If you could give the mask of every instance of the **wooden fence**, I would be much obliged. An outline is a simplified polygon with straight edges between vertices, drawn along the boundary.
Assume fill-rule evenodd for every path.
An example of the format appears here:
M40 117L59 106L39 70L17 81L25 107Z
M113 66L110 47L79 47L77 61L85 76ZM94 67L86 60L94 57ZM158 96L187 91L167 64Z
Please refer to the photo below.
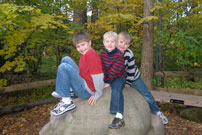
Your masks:
M153 89L152 93L156 101L172 103L182 104L192 106L202 107L202 90L192 89L187 89L165 88L158 88L160 87ZM202 77L202 72L191 72L173 71L164 71L162 72L156 72L155 71L154 76L158 76L166 78L169 77Z
M202 90L190 89L184 89L166 88L156 88L153 90L151 90L152 94L154 97L156 101L163 102L174 103L187 105L192 106L202 107ZM26 83L14 85L2 88L0 88L0 92L1 94L10 92L17 91L32 89L47 86L54 86L55 84L55 79L50 79L52 80L47 80L35 82ZM192 76L197 77L202 77L202 73L200 72L191 73L191 72L171 71L166 71L162 72L156 72L155 71L154 76L169 77L188 77ZM41 101L38 103L32 103L21 105L6 107L0 109L0 111L16 110L23 109L23 107L29 107L35 105L41 104L41 102L44 103L55 102L55 100L51 101L47 101L45 102Z

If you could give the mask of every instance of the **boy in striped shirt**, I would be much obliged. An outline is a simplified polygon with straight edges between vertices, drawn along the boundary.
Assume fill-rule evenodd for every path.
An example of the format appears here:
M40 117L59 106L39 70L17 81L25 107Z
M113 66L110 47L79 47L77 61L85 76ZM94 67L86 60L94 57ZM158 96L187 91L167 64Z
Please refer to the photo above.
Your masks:
M126 73L124 63L124 57L122 52L116 48L118 37L117 33L116 33L112 31L108 31L110 32L106 32L103 37L103 42L105 49L106 50L101 51L100 57L101 59L102 67L104 74L104 80L105 84L104 85L105 88L111 86L112 91L111 95L110 108L110 114L115 114L115 117L111 124L108 127L112 129L116 129L121 127L125 125L125 123L123 119L124 104L124 100L122 91L125 86L125 79Z
M132 38L132 36L127 32L120 32L118 36L118 41L117 48L124 53L125 65L126 70L127 74L125 87L132 87L139 91L140 93L146 100L149 105L150 109L153 114L155 114L160 117L160 118L163 123L163 124L167 124L168 122L167 118L165 117L156 103L151 93L145 84L140 74L140 72L135 62L134 55L132 51L129 48Z

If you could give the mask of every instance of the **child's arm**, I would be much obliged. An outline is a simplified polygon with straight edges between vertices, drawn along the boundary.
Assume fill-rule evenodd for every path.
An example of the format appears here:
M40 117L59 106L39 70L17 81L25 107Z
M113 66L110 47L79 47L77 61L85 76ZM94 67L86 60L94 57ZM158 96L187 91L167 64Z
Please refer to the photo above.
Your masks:
M133 82L135 77L139 77L140 75L140 73L135 61L134 55L132 51L128 49L128 51L127 49L124 55L125 61L125 66L127 74L126 80L126 84L130 86L131 86L132 82Z
M101 97L103 92L104 86L104 74L102 73L98 74L94 74L90 76L92 77L95 89L95 93L94 98L97 100Z
M104 83L103 78L104 80L104 74L103 74L101 62L99 56L96 52L95 50L91 50L87 55L86 53L86 63L88 63L89 71L89 72L91 75L95 90L95 95L91 96L88 101L90 105L91 104L95 104L98 99L102 96L102 92L104 88Z

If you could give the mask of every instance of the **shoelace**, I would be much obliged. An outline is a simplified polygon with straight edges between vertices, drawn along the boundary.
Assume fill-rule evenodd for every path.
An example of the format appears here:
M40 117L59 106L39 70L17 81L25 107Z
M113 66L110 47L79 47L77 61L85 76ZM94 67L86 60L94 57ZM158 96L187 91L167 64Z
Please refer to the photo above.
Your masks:
M55 109L63 105L64 103L65 102L61 101L59 103L54 106L54 110Z

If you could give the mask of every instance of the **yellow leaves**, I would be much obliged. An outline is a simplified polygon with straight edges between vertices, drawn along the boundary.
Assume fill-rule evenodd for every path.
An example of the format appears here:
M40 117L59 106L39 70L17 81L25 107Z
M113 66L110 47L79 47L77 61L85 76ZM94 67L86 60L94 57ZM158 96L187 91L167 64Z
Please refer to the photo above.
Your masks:
M0 72L4 73L5 71L9 71L13 68L12 67L16 65L16 62L15 61L9 62L11 61L6 61L6 63L0 68Z
M32 7L28 6L22 6L24 11L31 11L36 10ZM19 9L19 11L20 11L20 10Z
M140 24L144 22L144 21L148 22L152 20L157 20L159 18L156 16L147 16L149 17L145 17L139 20L141 21L138 21L138 24Z
M194 7L193 10L193 12L198 12L202 11L202 7L198 6L199 7Z
M127 20L135 19L132 17L135 17L131 14L125 14L119 13L121 14L110 14L106 17L111 18L117 18Z
M26 63L24 62L24 58L20 56L18 57L17 57L12 61L6 61L6 63L1 67L0 68L0 72L5 73L3 72L10 71L13 69L14 69L14 72L18 72L23 71L25 66L26 66Z
M67 26L63 24L62 19L61 21L62 17L60 16L55 16L47 14L40 14L40 15L33 17L32 16L31 23L33 27L40 27L40 29L46 29L50 28L55 29L59 27L63 27L65 30L69 30L69 28ZM56 19L57 17L57 21Z
M27 56L23 59L32 61L37 62L38 61L37 58L36 58L33 56Z
M172 45L176 42L173 40L169 43Z
M155 6L154 8L150 9L150 12L153 12L162 8L161 6Z
M194 62L194 66L196 67L200 67L200 64L196 62Z
M93 33L91 37L93 39L98 39L102 38L102 34L101 36L100 33L103 33L107 31L111 30L115 31L112 25L106 23L108 22L104 21L100 20L100 21L95 22L97 23L89 23L87 24L88 30L87 28L88 31L86 32Z
M1 88L7 85L7 80L3 79L0 79L0 88Z

